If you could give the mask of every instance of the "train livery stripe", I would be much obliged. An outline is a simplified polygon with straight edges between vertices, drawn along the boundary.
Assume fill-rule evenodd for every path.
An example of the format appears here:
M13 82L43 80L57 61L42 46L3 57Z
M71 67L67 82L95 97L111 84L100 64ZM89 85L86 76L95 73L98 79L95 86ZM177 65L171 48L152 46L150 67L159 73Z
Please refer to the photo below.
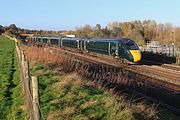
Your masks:
M141 59L141 54L139 50L130 50L130 52L132 55L134 59L134 62L139 62Z

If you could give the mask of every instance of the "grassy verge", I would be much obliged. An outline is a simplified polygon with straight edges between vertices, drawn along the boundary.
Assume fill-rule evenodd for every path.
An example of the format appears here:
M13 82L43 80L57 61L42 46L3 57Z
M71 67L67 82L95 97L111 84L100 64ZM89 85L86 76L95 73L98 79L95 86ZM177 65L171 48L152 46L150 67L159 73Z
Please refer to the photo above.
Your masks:
M136 112L131 110L131 108L126 107L126 105L122 102L123 100L122 99L118 99L114 97L108 93L94 87L92 82L88 82L86 81L75 73L66 74L60 69L56 69L52 68L42 65L37 65L32 68L33 74L37 75L39 76L40 98L40 103L42 112L45 119L60 119L65 120L67 119L82 120L94 119L113 120L119 119L124 120L134 120L133 114Z
M152 105L145 103L141 101L137 102L139 100L135 100L127 95L123 94L117 97L109 91L108 92L98 85L96 80L92 80L85 78L79 76L85 76L84 69L80 69L76 66L74 62L69 59L65 59L61 56L57 54L52 54L48 51L44 51L41 49L35 48L31 48L27 52L27 57L32 61L39 64L31 64L31 70L33 75L39 76L40 103L42 114L45 119L69 119L80 120L93 119L98 120L96 119L111 120L144 120L142 119L153 120L157 119L166 120L178 120L178 118L172 114L168 113L166 115L162 112L157 113L157 107ZM158 111L163 109L158 109Z
M3 36L0 36L0 119L17 119L21 120L27 119L27 115L26 108L24 105L24 100L22 94L22 86L20 80L20 74L19 69L17 63L15 47L14 42Z

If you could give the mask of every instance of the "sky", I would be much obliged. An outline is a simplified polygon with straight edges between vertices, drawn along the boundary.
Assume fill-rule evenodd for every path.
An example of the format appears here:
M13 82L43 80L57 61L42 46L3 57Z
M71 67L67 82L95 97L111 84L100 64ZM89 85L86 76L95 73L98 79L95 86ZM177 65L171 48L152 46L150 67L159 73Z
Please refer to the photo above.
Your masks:
M110 22L116 22L114 21L122 22L138 20L145 20L147 19L154 20L158 23L171 23L175 26L180 26L180 0L0 0L0 25L7 26L11 24L15 24L19 27L29 29L34 29L41 30L39 29L48 30L73 30L77 27L84 26L85 24L89 24L93 26L100 24L103 28Z

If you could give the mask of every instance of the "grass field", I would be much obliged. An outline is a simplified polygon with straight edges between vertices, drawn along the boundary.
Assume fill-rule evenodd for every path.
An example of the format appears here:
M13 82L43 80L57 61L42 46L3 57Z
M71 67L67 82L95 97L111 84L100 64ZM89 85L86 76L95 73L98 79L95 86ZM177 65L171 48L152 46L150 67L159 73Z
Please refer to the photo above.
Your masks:
M0 119L6 119L21 120L28 119L27 117L26 106L24 105L24 101L22 93L22 86L20 80L20 74L17 62L15 48L14 41L11 40L5 37L0 35Z

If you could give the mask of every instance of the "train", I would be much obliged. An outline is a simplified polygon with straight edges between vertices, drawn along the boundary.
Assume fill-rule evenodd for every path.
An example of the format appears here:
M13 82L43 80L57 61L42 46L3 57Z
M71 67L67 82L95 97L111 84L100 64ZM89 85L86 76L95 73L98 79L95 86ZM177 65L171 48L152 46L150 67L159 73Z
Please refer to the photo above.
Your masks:
M75 49L79 51L86 52L87 54L87 52L104 55L113 57L126 62L137 63L141 61L141 52L138 46L135 42L134 40L127 38L111 39L107 39L83 38L78 38L76 37L72 38L66 37L62 38L58 37L46 37L35 36L31 37L27 37L27 41L32 44L37 45L50 45L54 46L54 45L59 47Z

